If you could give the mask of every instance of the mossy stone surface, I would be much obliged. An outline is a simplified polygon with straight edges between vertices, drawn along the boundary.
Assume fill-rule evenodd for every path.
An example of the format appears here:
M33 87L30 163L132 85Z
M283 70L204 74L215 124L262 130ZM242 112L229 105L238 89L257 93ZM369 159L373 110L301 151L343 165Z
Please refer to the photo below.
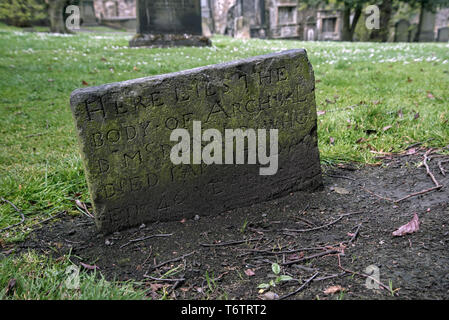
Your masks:
M282 196L297 190L314 190L322 184L317 139L317 122L315 100L314 74L305 51L298 49L167 74L75 90L71 96L71 107L77 129L79 143L98 228L104 234L146 222L187 218L216 213ZM279 137L278 170L275 175L259 176L259 164L206 164L174 165L170 159L170 150L177 142L170 141L170 133L177 128L185 128L192 134L192 122L201 121L203 131L210 128L218 129L225 136L224 129L268 129L278 129Z

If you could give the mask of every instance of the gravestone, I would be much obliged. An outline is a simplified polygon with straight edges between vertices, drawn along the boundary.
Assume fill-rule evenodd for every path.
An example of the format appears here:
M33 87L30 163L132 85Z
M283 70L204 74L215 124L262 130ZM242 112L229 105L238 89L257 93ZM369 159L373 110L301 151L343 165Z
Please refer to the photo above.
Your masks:
M410 40L410 24L408 20L403 19L398 21L395 25L395 39L394 37L395 42L409 42Z
M211 45L211 41L202 34L202 24L200 0L137 0L137 5L136 9L137 17L137 33L129 43L131 47L143 46L148 47L194 46L207 46Z
M75 90L71 96L71 107L76 125L79 143L97 226L100 232L107 233L153 221L179 220L197 215L210 215L272 199L300 190L313 191L322 184L317 138L317 122L314 73L304 50L296 49L173 73ZM271 150L278 161L277 171L273 174L262 174L262 160L255 164L248 161L238 164L208 164L204 161L193 164L174 164L170 155L177 142L169 140L174 129L186 129L193 138L190 145L205 148L208 144L194 133L199 122L202 130L215 129L224 137L230 129L254 130L260 139L259 128L270 132L265 151ZM271 135L272 129L278 129L278 151L270 144L276 140ZM249 135L245 144L245 152L249 160L253 144L249 144ZM238 148L235 140L236 148L230 156L236 156Z
M247 18L243 16L240 16L234 19L234 37L240 39L248 39L251 37L250 32L250 26L249 22Z
M438 29L438 33L437 40L439 42L448 42L449 40L449 27L445 27Z
M85 26L94 26L98 25L95 14L94 4L94 0L81 0L80 5L80 14L82 21L82 25Z
M421 28L418 41L421 42L432 42L435 40L434 31L436 14L435 13L428 10L424 10L422 17Z

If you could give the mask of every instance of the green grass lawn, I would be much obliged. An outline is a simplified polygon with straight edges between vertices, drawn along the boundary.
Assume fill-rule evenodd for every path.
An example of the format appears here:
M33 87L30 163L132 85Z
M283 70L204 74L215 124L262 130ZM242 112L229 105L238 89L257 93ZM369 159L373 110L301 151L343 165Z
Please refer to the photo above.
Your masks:
M383 152L400 152L413 143L422 142L424 146L441 147L449 145L449 44L445 43L360 43L251 40L245 41L219 36L212 38L213 46L206 48L175 48L161 49L131 48L127 46L130 35L92 32L72 35L57 35L25 32L11 27L0 26L0 196L12 202L23 211L26 221L20 227L0 233L0 244L13 241L20 241L33 223L50 217L63 209L76 215L73 199L80 194L83 201L89 200L69 105L69 94L75 89L86 85L90 86L176 71L294 48L306 48L315 72L318 119L319 147L322 161L328 163L351 161L374 164L378 155ZM20 221L20 217L9 204L3 202L0 206L0 229ZM12 267L4 262L0 264L0 274ZM6 286L4 276L0 281L0 290ZM32 297L24 294L21 298Z

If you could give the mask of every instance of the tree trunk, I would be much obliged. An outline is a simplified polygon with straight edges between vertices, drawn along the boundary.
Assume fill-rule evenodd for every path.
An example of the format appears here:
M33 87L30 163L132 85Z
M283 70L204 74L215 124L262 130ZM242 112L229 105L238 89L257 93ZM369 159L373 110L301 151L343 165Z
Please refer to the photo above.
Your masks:
M50 31L53 33L68 33L68 29L66 27L65 22L63 18L63 11L65 4L66 0L48 0L49 8L50 27Z
M373 29L370 35L370 40L373 41L386 42L388 41L389 33L389 26L392 13L392 0L383 0L379 8L380 10L380 29Z
M345 7L343 11L343 17L342 36L341 40L344 41L353 41L353 37L356 26L362 12L362 10L361 6L357 6L355 9L353 19L351 24L350 18L351 14L351 9L352 8L347 5L345 5Z

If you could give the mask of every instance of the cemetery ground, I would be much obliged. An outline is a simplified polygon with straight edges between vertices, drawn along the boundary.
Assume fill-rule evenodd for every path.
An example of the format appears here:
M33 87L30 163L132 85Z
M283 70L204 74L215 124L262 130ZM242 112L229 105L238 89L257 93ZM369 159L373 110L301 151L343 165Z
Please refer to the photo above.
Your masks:
M186 299L264 299L275 298L298 299L447 299L449 295L449 211L448 207L449 161L449 45L444 43L361 43L237 40L225 37L213 37L213 47L156 49L130 48L126 45L131 35L95 32L64 35L30 32L1 25L0 30L0 245L0 298L5 299ZM305 48L315 71L319 145L324 181L324 188L312 194L294 193L282 198L212 216L199 212L195 219L149 224L105 236L99 235L89 214L90 203L69 105L69 94L77 88L171 72L294 48ZM394 238L392 232L412 219L416 212L420 222L419 231ZM366 288L366 268L372 264L379 268L379 290ZM79 289L68 288L74 279L65 271L73 264L81 268Z

